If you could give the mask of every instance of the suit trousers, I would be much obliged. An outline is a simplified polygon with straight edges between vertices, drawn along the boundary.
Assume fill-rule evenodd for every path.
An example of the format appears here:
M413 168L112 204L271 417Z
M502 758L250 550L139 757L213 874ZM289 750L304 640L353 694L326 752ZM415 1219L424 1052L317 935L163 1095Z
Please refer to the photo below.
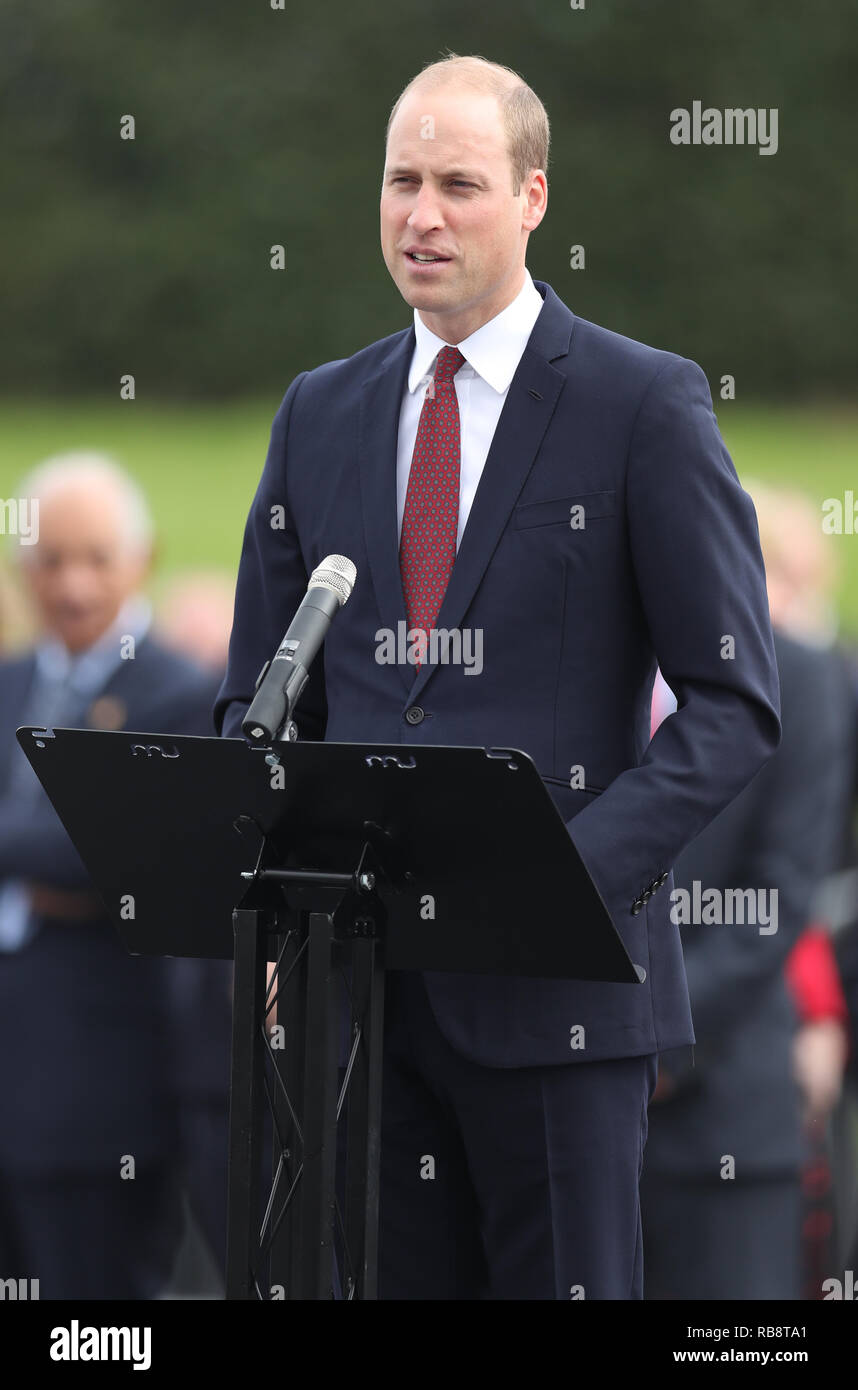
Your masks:
M643 1278L639 1183L647 1130L647 1108L657 1075L656 1054L552 1066L493 1068L474 1063L450 1046L438 1025L420 973L391 971L387 976L382 1113L379 1254L379 1299L471 1300L642 1299Z

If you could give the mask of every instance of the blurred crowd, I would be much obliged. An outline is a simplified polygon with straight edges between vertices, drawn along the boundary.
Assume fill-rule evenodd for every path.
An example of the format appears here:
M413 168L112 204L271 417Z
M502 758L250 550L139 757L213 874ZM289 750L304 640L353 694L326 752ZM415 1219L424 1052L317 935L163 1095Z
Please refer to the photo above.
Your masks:
M123 469L102 455L72 454L49 460L21 482L19 495L39 501L39 544L10 546L0 577L0 1270L0 1279L38 1279L41 1298L222 1297L225 1257L231 967L228 962L128 956L14 736L20 725L211 734L211 707L224 670L232 615L232 582L217 574L184 575L150 602L154 530L146 499ZM853 820L858 789L858 657L839 636L835 600L838 577L815 504L796 493L748 484L757 507L781 682L783 740L775 756L673 866L676 889L764 892L777 911L755 921L694 920L680 924L698 1044L661 1057L642 1178L646 1296L655 1299L820 1299L858 1267L858 865ZM677 707L668 683L660 674L653 695L652 730Z

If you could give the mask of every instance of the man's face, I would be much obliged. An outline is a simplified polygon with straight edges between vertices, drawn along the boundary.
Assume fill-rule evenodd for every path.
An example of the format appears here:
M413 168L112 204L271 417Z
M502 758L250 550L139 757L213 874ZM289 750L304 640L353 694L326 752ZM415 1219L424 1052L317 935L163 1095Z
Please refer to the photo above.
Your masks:
M22 564L22 574L27 582L44 629L63 642L70 652L83 651L97 641L115 620L124 601L141 585L147 568L145 556L130 549L122 524L121 501L112 488L71 482L50 492L39 504L39 542L31 548Z
M398 110L388 140L380 206L382 252L388 269L406 303L419 310L426 325L447 341L457 343L501 311L515 297L523 282L527 235L541 221L546 201L544 173L531 174L514 195L513 175L499 103L493 96L478 94L454 85L410 92ZM440 257L429 263L416 260L413 253Z

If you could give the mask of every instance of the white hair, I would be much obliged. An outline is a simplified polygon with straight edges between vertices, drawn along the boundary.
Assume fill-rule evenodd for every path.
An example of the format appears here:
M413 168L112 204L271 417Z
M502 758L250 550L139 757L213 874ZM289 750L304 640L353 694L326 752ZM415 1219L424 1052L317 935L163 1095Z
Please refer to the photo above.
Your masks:
M113 487L120 502L125 542L129 550L143 554L150 552L154 537L154 523L144 492L134 479L110 456L96 451L78 450L50 457L31 470L20 482L18 496L29 501L45 501L53 493L62 490L70 484L91 483L94 488ZM19 549L20 558L27 559L29 546L21 545Z

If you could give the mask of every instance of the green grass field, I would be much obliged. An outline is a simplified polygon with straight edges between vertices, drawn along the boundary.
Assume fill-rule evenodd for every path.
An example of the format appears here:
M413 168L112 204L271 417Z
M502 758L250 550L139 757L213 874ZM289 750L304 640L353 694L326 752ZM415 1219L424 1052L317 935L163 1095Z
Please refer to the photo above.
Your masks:
M135 474L150 496L160 534L156 584L185 570L220 569L233 575L238 562L243 524L264 460L271 421L279 403L275 397L220 406L196 404L181 406L139 402L107 404L21 402L0 404L0 498L15 497L18 480L27 469L52 453L86 447L110 452ZM843 497L850 487L858 493L858 411L832 406L759 407L719 402L719 423L741 478L801 487L820 508L825 497ZM858 639L858 534L828 537L840 561L839 599L843 630Z

